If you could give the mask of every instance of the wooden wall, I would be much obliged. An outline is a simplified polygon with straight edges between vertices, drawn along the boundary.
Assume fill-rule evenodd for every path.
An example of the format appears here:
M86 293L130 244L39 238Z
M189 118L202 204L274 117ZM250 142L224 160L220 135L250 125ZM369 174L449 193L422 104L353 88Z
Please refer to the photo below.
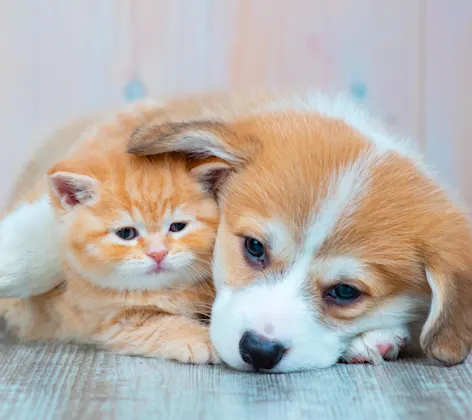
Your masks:
M312 86L327 90L345 90L364 102L395 129L418 140L424 148L430 161L438 167L444 179L462 191L472 205L472 165L468 162L472 149L472 0L460 0L266 0L24 0L18 1L0 0L0 111L3 151L0 155L0 204L4 200L12 180L24 161L30 148L56 127L72 118L94 110L110 107L138 97L230 87L271 86Z

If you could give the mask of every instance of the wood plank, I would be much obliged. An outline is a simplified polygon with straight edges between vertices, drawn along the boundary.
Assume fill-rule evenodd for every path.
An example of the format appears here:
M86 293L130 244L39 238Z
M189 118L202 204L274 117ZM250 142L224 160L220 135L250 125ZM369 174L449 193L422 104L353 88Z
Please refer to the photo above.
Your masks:
M472 2L468 0L456 0L453 5L441 0L428 0L426 11L426 81L425 100L426 114L425 130L428 160L439 168L441 177L455 190L461 192L468 204L472 206L472 166L469 161L472 154L472 14Z
M130 357L101 352L87 347L50 343L9 344L2 340L0 344L0 418L20 420L52 420L56 419L79 420L163 419L176 420L200 419L211 420L269 419L273 420L300 419L347 420L370 419L394 420L398 419L421 420L427 416L428 420L455 420L472 418L472 358L460 366L449 368L437 367L424 360L405 360L377 365L337 365L331 368L290 374L251 374L233 371L220 366L192 366L139 357Z
M203 90L260 86L308 86L328 90L347 90L401 132L421 138L422 102L419 98L422 64L420 51L422 2L406 0L385 3L374 0L333 0L329 2L321 0L225 0L155 0L115 0L68 2L52 0L47 8L32 0L4 3L0 17L3 32L0 47L2 69L0 105L5 136L16 149L13 157L5 154L0 162L0 176L4 179L15 174L33 146L47 133L71 118L102 108L107 108L144 95L156 96ZM0 183L0 204L11 182L7 181Z

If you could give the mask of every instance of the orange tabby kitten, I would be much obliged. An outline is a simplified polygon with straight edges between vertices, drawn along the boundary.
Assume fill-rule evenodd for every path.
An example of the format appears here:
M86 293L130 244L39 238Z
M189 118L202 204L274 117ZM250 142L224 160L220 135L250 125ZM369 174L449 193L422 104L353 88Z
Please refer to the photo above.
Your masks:
M71 340L96 344L117 352L165 358L194 363L214 363L219 360L210 342L207 328L198 318L209 315L213 296L210 274L211 259L219 214L211 189L211 182L214 174L227 169L226 165L216 160L192 162L178 155L148 158L138 158L123 152L128 136L146 119L144 114L137 112L121 114L119 118L97 130L96 134L76 147L70 158L54 165L48 172L49 195L34 199L54 208L56 228L44 242L55 242L62 252L62 273L65 285L45 294L25 299L4 299L0 301L8 327L20 338Z

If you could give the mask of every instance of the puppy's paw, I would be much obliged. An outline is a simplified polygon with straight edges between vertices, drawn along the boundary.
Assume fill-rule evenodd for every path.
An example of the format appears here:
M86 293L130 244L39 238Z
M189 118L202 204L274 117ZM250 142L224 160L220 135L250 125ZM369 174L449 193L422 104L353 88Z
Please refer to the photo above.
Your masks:
M3 218L0 223L0 297L17 298L25 298L43 293L52 289L62 282L62 277L60 272L61 264L60 244L56 234L57 224L54 211L48 200L45 196L32 203L22 203L12 212Z
M398 328L372 330L354 338L351 342L347 350L340 360L348 364L367 363L378 364L386 360L396 360L401 349L407 344L410 339L409 330L405 327L396 327Z

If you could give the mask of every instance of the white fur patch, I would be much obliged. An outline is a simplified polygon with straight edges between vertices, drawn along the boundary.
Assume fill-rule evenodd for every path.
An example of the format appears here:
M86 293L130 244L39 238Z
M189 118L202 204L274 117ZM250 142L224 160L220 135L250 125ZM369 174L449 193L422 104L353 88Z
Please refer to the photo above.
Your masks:
M190 283L187 276L178 271L171 271L156 273L145 272L153 267L153 262L144 260L128 260L118 265L116 270L108 276L93 279L96 284L103 288L108 288L119 291L129 290L138 291L146 291L144 290L154 291L159 290L165 287L169 287L177 283L183 283L187 278L187 282Z
M60 284L63 280L60 269L61 265L60 245L58 238L57 224L54 211L47 196L33 203L25 203L21 204L1 221L0 226L0 297L7 297L24 298L40 294L49 290Z
M335 173L328 177L329 182L326 197L320 197L320 205L318 210L313 217L307 232L305 241L294 264L289 274L283 281L294 281L294 287L301 287L308 277L310 271L314 256L326 240L333 234L336 227L341 221L347 221L356 208L358 203L368 189L370 184L370 174L375 161L372 156L366 155L361 157L340 173Z
M347 167L343 169L341 173L336 172L328 176L329 183L326 197L319 197L320 207L314 216L310 226L304 248L304 252L308 255L313 255L330 236L341 219L348 221L350 217L354 212L370 186L370 178L372 170L378 162L374 156L366 154L361 156Z

